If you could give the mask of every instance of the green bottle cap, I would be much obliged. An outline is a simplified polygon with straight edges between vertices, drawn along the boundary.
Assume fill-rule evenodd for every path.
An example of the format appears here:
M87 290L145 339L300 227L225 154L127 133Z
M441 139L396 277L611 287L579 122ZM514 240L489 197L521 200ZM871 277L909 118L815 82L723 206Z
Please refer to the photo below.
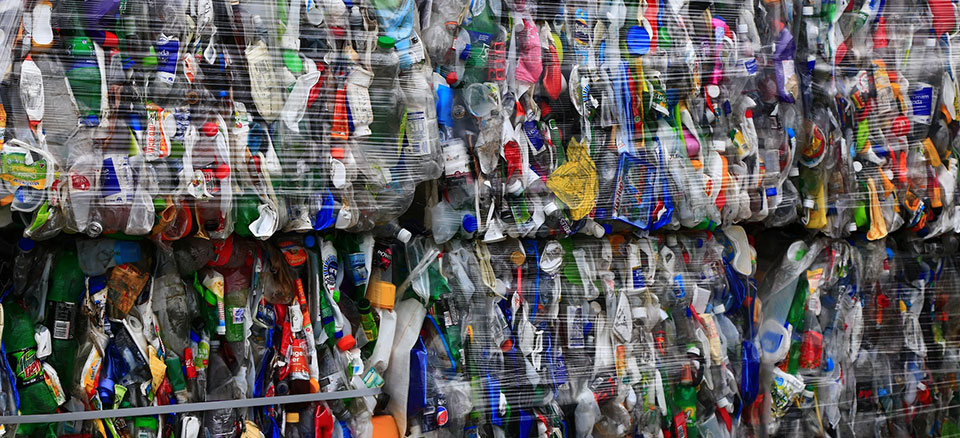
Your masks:
M377 42L378 46L385 49L389 49L395 47L396 41L393 37L386 36L379 37Z

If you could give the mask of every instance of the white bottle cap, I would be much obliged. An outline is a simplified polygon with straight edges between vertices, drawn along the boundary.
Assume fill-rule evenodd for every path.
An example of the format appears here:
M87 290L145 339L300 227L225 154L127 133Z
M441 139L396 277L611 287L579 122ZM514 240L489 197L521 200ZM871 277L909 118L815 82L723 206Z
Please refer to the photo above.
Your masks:
M791 167L790 171L789 172L789 176L794 177L799 176L800 172L799 173L799 168L795 167Z
M706 90L708 95L711 99L719 97L720 91L720 90L719 86L711 84L706 87Z
M862 171L863 167L863 164L859 161L854 161L853 164L854 171L858 173Z
M814 208L815 206L815 201L811 199L805 199L803 202L803 207L809 209Z
M559 208L555 202L551 201L544 206L544 213L548 216L552 216Z
M850 222L847 227L849 232L855 232L857 229L858 228L856 222Z
M515 179L507 185L507 190L509 194L515 195L519 195L523 190L523 185L519 179Z
M401 242L405 244L409 243L412 237L412 233L406 229L404 228L400 228L400 229L397 233L397 239Z
M593 223L592 226L592 235L597 238L601 238L605 235L605 230L602 225L601 225L597 223Z
M717 406L722 409L725 409L726 407L731 405L731 402L725 396L717 401Z
M814 10L812 6L804 6L802 9L802 15L805 16L812 16L814 12Z
M725 310L725 305L721 304L719 304L713 307L713 313L716 314L724 314L726 309Z
M667 245L670 246L674 246L678 244L676 235L672 234L668 234L666 238Z
M737 26L737 33L744 34L742 33L747 33L748 29L748 26L744 23L739 23Z
M936 43L936 42L935 38L927 38L925 41L925 46L929 48L935 47Z
M722 140L713 140L712 142L712 146L714 150L720 152L725 151L726 147L726 142Z

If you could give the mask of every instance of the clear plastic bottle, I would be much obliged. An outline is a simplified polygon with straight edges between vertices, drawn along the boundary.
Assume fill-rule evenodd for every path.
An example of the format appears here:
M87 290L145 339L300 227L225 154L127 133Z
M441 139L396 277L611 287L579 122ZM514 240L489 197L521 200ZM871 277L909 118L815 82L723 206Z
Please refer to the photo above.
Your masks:
M371 66L374 76L368 89L373 115L373 120L370 125L371 134L359 141L363 158L372 169L363 169L372 174L367 174L376 181L384 183L391 181L390 171L397 163L400 157L397 137L402 114L400 110L398 97L399 81L399 59L394 48L395 41L391 37L383 36L377 40L377 48L371 55Z

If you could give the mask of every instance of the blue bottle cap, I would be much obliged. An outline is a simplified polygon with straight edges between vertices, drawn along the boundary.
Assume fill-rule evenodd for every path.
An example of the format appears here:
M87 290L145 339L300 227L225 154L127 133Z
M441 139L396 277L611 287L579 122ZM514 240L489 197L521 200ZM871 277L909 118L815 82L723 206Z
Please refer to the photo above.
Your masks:
M608 235L613 233L613 229L611 224L605 224L601 224L602 228L603 227L605 235Z
M642 56L649 52L650 46L650 36L647 31L643 27L636 25L630 27L627 33L626 40L627 49L631 56Z
M190 337L192 342L200 343L200 338L198 334L195 331L191 330L190 333Z
M309 234L305 236L304 241L304 245L308 248L312 248L316 245L316 240L314 236L310 234Z
M834 369L834 363L832 358L828 357L825 364L825 369L828 373Z
M221 90L220 92L219 90L218 96L221 98L226 98L228 94L226 90Z
M466 44L464 48L460 53L460 59L462 60L466 60L470 55L472 47L470 44Z
M100 122L99 121L99 117L96 115L87 115L83 120L84 125L85 125L89 127L94 127L99 126Z
M107 280L106 276L100 275L94 276L89 278L89 288L91 293L95 293L106 288Z
M114 260L117 265L121 265L127 263L134 263L140 260L141 256L141 249L138 243L126 241L116 241L114 248Z
M21 251L26 252L33 250L35 246L35 242L33 239L26 237L21 237L18 242L18 247Z
M471 214L465 214L462 219L462 226L464 230L468 233L472 233L476 232L477 228L477 221L475 217Z

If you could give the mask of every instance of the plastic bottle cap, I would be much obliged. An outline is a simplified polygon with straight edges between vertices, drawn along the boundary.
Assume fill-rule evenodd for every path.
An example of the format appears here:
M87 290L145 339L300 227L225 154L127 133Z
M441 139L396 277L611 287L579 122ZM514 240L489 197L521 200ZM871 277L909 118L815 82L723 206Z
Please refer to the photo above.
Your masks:
M925 41L925 46L929 48L935 47L936 43L936 40L933 38L927 38Z
M451 85L455 84L458 80L458 76L456 72L451 72L446 75L445 81L446 79L447 84Z
M299 423L300 420L298 412L287 412L286 415L286 419L287 423Z
M863 167L863 164L859 161L854 161L853 164L854 171L858 173L862 171Z
M555 202L551 201L544 206L544 213L548 216L552 216L559 208Z
M729 400L725 397L724 397L717 401L717 406L722 409L724 409L731 404Z
M304 239L304 243L305 247L309 248L313 248L316 244L316 240L314 236L312 235L306 235Z
M385 49L389 49L394 47L396 43L395 39L391 37L387 36L380 36L377 41L378 46Z
M206 136L211 137L215 137L218 132L218 127L216 123L212 122L207 122L202 126L201 130Z
M99 117L96 115L89 115L84 118L84 124L89 127L99 126L100 122L99 121Z
M518 195L522 192L523 188L521 181L519 179L515 179L510 183L508 184L507 189L508 192L513 195Z
M834 368L834 363L832 359L828 357L826 361L825 368L825 370L829 372L833 370Z
M412 233L408 230L404 228L401 228L397 233L397 239L401 242L405 244L409 243L409 241L413 238Z
M35 241L30 238L25 237L21 237L18 242L18 246L20 250L24 252L28 252L32 250L35 246Z
M141 257L141 249L138 243L134 242L120 241L116 241L114 248L114 261L118 266L127 263L133 263L139 261Z
M804 199L803 203L803 207L809 209L814 208L815 206L815 201L811 199Z
M369 300L365 298L361 298L357 303L357 307L359 312L362 313L370 313L371 308L370 307L370 302Z
M858 227L857 226L856 222L850 222L847 227L849 232L853 232L856 231Z
M351 334L347 334L342 336L337 343L338 348L342 351L348 351L356 346L356 340Z
M668 234L666 240L668 246L674 246L678 243L676 235L672 234Z
M592 226L592 235L597 238L600 238L604 236L606 230L603 226L597 223L593 223Z
M711 84L706 87L706 89L708 96L712 99L719 97L720 93L720 89L719 86Z
M804 6L802 9L802 15L805 16L812 16L814 12L814 10L812 6Z
M472 233L476 232L477 228L477 221L475 217L471 214L465 214L462 219L462 224L463 230L468 233Z
M739 23L737 26L737 33L744 34L742 33L747 33L748 29L748 26L744 23Z

